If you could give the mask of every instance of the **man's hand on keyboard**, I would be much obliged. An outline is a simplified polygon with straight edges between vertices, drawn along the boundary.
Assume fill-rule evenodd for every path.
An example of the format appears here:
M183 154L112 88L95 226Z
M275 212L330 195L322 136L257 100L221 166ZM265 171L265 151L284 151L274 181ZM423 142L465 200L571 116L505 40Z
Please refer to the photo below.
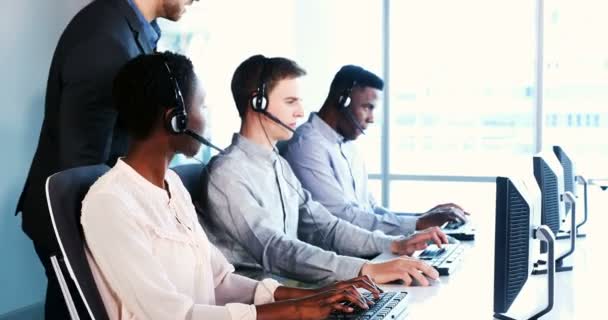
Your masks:
M416 229L419 230L427 229L427 228L435 226L440 226L449 221L459 221L465 224L468 220L467 216L469 213L465 211L459 206L452 203L444 204L436 206L420 216L417 221L416 225Z
M420 231L404 239L394 241L391 246L391 252L398 255L406 255L410 256L416 251L425 249L428 245L429 242L434 242L439 248L443 244L447 244L448 240L447 236L442 232L440 228L436 227L431 227L421 231Z
M365 275L369 275L373 280L379 283L387 283L397 281L402 281L407 286L411 285L414 279L422 286L428 286L429 284L427 277L434 279L438 279L439 275L435 269L423 261L410 257L405 256L403 257L397 258L381 263L368 263L363 266L360 272Z

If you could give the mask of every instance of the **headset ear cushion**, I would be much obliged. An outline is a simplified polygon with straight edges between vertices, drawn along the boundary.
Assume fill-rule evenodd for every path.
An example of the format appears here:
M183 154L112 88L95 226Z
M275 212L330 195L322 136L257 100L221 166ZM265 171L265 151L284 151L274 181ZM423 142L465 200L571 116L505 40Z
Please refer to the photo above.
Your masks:
M344 99L344 104L342 105L346 108L350 106L351 100L350 96L348 96Z
M185 113L177 113L175 117L174 116L175 128L177 133L183 133L186 131L187 125L187 117Z
M260 101L260 107L261 111L265 111L267 108L268 103L266 98L265 96L261 96L259 97Z
M339 97L338 104L341 108L345 108L349 107L350 103L350 96L346 95L342 95Z
M177 133L176 132L176 128L177 122L175 118L175 110L174 108L169 110L166 114L165 119L165 126L168 131L173 134Z
M181 112L175 107L168 112L166 120L166 126L170 133L174 134L178 134L182 133L186 130L187 122L187 117L185 113Z
M258 107L257 108L258 103L257 94L254 93L251 97L250 99L250 103L253 110L257 111Z
M255 111L261 112L266 110L267 104L267 98L259 93L255 93L252 97L251 99L251 103L252 107Z

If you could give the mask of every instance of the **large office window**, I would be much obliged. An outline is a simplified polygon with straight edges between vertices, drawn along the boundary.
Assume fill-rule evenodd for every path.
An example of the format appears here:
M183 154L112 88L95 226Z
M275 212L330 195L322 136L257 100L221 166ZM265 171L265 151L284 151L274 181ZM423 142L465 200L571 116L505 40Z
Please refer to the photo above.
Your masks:
M608 5L605 1L594 1L586 0L580 1L555 0L546 2L545 17L544 50L545 54L544 73L545 84L543 109L544 113L544 146L562 145L576 162L578 169L592 176L604 175L608 156L608 111L605 107L608 103L608 42L604 40L608 29L608 20L606 16Z
M534 152L535 36L535 1L492 1L484 0L440 1L390 0L389 82L390 86L390 163L389 176L401 175L444 176L493 176L505 173L502 169L515 159L519 162ZM390 185L389 207L406 210L410 207L417 208L431 198L451 199L439 195L452 192L452 201L464 194L476 194L472 184L460 182L444 183L436 182L432 183L393 181Z
M485 0L439 1L396 0L390 2L390 116L391 120L390 143L390 172L395 174L414 173L465 175L480 175L479 167L492 167L480 162L489 157L512 155L530 155L533 151L535 68L535 1L491 1Z
M439 204L448 203L456 203L460 205L473 215L488 215L493 212L484 212L488 208L492 208L495 201L495 195L496 189L494 183L474 182L427 181L391 181L390 186L391 198L391 209L400 212L424 212Z
M460 1L418 0L263 0L257 1L234 0L196 3L179 23L164 23L161 47L185 53L192 58L208 92L209 124L207 135L220 146L228 146L233 132L238 131L239 121L230 92L230 79L236 66L248 56L258 53L292 58L309 72L301 81L305 108L308 112L317 111L326 97L331 79L341 65L358 64L382 76L388 84L388 91L376 112L376 123L357 141L371 175L370 190L387 205L398 210L411 211L424 209L435 199L468 201L487 188L473 182L492 182L492 177L531 169L531 156L539 146L535 140L539 132L543 148L560 143L577 161L579 169L599 176L608 157L608 142L601 138L608 133L608 113L601 108L608 100L608 45L602 40L608 23L602 16L608 7L603 1L464 0ZM537 38L537 4L545 3L543 33ZM537 78L542 74L544 100L537 110ZM543 66L537 60L537 47L543 47ZM389 114L388 123L382 123L385 111ZM204 148L202 157L208 158L211 154ZM537 115L539 110L543 112L542 122Z

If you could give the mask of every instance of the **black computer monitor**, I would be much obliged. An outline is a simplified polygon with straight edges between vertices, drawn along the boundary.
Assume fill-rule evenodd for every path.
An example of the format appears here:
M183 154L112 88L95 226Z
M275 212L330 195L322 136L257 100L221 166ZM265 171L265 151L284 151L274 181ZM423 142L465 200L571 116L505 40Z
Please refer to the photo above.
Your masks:
M552 154L544 154L542 153L533 157L533 161L534 175L540 189L542 199L541 224L548 226L551 230L557 239L570 239L570 249L565 252L561 253L557 260L557 272L568 271L572 270L572 266L564 266L564 259L573 253L575 249L575 231L572 236L571 233L560 231L561 221L566 220L565 213L565 207L562 203L565 192L563 180L563 170L557 158ZM571 230L575 223L575 215L573 211L568 218L570 224L563 225L569 225ZM546 270L539 268L532 273L535 274L545 274ZM543 244L540 249L542 254L547 251L547 247ZM538 266L546 264L546 260L538 260Z
M527 187L516 180L504 177L496 177L496 215L495 234L494 311L498 313L504 313L508 310L527 280L532 268L531 254L533 250L531 238L533 225L532 221L533 217L534 205L526 192Z
M560 221L565 218L564 208L561 202L561 196L564 192L563 185L563 171L556 158L551 155L540 154L533 157L533 167L534 175L540 189L542 197L541 224L548 226L556 236L560 229Z
M573 162L561 146L553 146L553 150L563 169L564 177L564 188L567 193L569 191L576 196L578 196L577 191L577 184L580 183L583 185L583 195L582 200L584 201L582 206L584 215L584 217L581 222L577 226L577 237L585 237L585 234L581 233L578 229L587 222L588 216L588 189L587 181L580 175L576 175L575 167ZM572 209L572 205L567 201L565 204L565 214L568 215ZM561 236L556 238L560 239L565 237Z
M501 319L511 319L505 315L526 283L532 271L534 252L538 252L539 241L535 241L540 229L544 230L541 239L553 234L547 226L540 227L541 194L534 178L525 179L517 178L496 177L496 210L494 272L494 317ZM548 292L551 300L553 295L552 287L554 273L549 273L550 283ZM548 312L552 304L539 312L538 315ZM553 241L549 245L550 256L553 257ZM548 270L553 270L553 262Z
M553 146L553 151L560 163L562 167L564 176L564 190L571 192L575 195L577 195L576 190L576 183L574 167L573 163L563 149L559 146ZM571 208L571 204L567 202L565 204L565 214L567 215Z

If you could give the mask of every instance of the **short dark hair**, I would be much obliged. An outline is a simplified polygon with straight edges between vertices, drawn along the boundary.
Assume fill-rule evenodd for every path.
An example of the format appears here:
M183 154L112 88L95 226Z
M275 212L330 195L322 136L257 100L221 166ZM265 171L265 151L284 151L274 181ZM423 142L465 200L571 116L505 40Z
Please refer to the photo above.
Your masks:
M338 96L347 88L351 87L355 82L357 87L371 87L379 90L383 90L384 84L383 80L375 74L361 67L354 65L345 65L337 72L331 83L330 88L329 96Z
M240 117L243 118L252 96L260 84L260 81L266 81L267 90L268 95L280 80L300 77L306 74L306 71L300 67L297 63L289 59L280 57L267 58L262 55L254 55L245 60L238 66L233 75L231 83L231 91ZM260 79L263 67L265 72L264 79Z
M175 85L171 79L165 63L169 66L172 74L178 84L184 100L185 107L187 112L194 91L196 78L192 63L187 57L167 51L167 52L139 56L126 63L119 71L114 80L112 92L114 106L118 113L118 122L127 129L132 138L139 140L147 138L162 119L163 115L168 109L176 106L174 90Z

